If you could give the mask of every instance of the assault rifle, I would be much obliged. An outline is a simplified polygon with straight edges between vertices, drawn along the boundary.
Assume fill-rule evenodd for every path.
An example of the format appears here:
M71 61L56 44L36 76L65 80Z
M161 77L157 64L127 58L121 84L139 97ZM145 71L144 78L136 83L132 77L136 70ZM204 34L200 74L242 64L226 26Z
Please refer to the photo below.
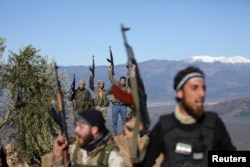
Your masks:
M137 140L139 133L139 127L140 121L143 125L143 131L147 132L148 131L150 126L150 122L146 104L146 94L144 85L140 75L139 68L132 49L130 45L128 43L126 37L125 32L129 30L129 28L125 28L122 23L121 26L121 30L124 42L124 43L128 58L129 79L130 85L132 91L132 95L134 103L134 106L136 121L134 132L133 141L132 145L131 158L135 158L137 155Z
M95 74L95 65L94 56L93 54L92 63L92 67L89 67L89 69L91 72L94 78Z
M110 59L107 58L107 60L110 64L112 67L112 75L114 76L115 75L114 70L114 63L113 56L111 48L111 46L109 46L110 55Z
M68 100L72 101L74 99L75 91L75 73L73 76L73 81L70 88L70 99Z
M59 124L60 128L61 126L62 133L65 137L68 143L69 143L68 140L69 139L67 129L66 119L65 110L63 94L61 90L61 85L58 77L57 66L55 62L54 67L55 73L57 85L56 99L57 101L58 115L57 119L54 120ZM68 147L64 152L64 164L66 164L67 163L69 159L68 152ZM52 115L54 111L54 115L55 113L55 109L51 108Z

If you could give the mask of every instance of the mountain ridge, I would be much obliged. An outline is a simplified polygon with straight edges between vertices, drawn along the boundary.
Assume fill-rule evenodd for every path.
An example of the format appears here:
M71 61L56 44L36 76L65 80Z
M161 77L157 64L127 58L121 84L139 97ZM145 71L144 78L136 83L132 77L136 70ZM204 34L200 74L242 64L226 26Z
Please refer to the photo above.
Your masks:
M207 102L218 102L230 99L235 99L243 97L250 97L250 77L249 73L250 69L250 63L220 63L222 62L209 63L197 61L198 62L187 62L184 60L179 61L173 60L158 60L154 59L138 63L139 69L148 97L148 104L162 104L175 103L175 93L173 87L173 79L176 74L179 70L191 65L199 67L204 71L207 85ZM89 66L60 66L59 70L64 71L68 74L71 83L73 79L73 74L76 74L76 83L80 79L84 79L88 83L89 75L90 75ZM111 85L108 79L108 66L103 65L101 66L96 66L95 77L95 86L99 79L103 79L105 82L105 86L107 89L111 87ZM125 64L121 64L119 65L115 65L115 74L114 78L118 80L122 76L126 76L128 71ZM86 86L88 89L88 84Z
M225 115L239 117L246 117L246 116L250 117L250 97L246 97L246 98L233 99L224 101L216 104L212 104L208 105L205 106L206 110L214 111L218 113L220 115Z

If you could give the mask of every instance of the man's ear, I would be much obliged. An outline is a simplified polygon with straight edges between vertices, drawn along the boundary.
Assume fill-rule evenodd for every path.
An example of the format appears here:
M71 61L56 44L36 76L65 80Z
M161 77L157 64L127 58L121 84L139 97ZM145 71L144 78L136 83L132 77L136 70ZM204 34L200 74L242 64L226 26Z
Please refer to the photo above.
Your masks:
M177 98L182 99L183 95L183 90L181 89L180 88L177 92Z
M99 132L99 128L96 126L92 126L91 129L92 134L97 134Z

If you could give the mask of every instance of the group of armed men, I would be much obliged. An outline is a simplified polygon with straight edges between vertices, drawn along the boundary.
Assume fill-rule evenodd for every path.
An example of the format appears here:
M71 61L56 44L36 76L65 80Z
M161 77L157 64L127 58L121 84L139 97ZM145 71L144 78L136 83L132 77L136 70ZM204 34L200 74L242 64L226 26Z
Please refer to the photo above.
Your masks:
M122 101L111 94L110 90L106 89L105 88L105 84L104 80L98 80L97 87L94 86L94 75L90 73L89 80L89 88L93 91L94 95L94 98L93 98L89 89L85 88L85 82L82 78L78 84L78 88L75 90L71 90L70 93L70 98L69 98L73 105L74 111L75 114L80 112L84 110L93 109L97 110L101 112L105 120L107 119L107 113L108 107L112 102L112 129L114 137L118 134L117 131L118 117L121 116L122 124L122 128L123 130L125 124L126 120L132 116L130 111L130 106L122 102ZM108 76L110 81L112 85L117 85L124 91L128 93L132 93L130 88L128 83L127 85L127 79L125 76L121 76L119 80L115 80L113 73L113 67L109 66L108 72ZM108 95L112 95L109 101ZM121 134L125 135L124 129Z
M170 167L193 167L195 166L204 167L208 166L208 151L235 151L236 149L232 142L229 134L221 118L214 112L204 111L204 107L206 91L205 75L200 68L193 66L188 66L177 73L173 82L173 87L176 93L176 98L177 105L173 112L169 114L162 115L150 131L140 137L144 139L144 146L137 148L137 158L131 158L132 166L152 167L158 156L162 153L164 157L161 166ZM85 87L85 82L80 80L78 89L72 95L74 96L75 120L75 129L76 141L70 149L66 138L60 132L54 140L54 147L52 153L52 166L94 166L125 167L125 161L119 150L119 148L114 139L114 135L117 135L117 126L118 114L121 114L122 123L128 145L128 148L132 149L132 139L134 134L135 120L135 116L126 121L127 115L127 105L115 97L111 93L112 113L112 132L108 130L105 124L107 117L107 108L109 105L109 101L107 97L110 93L109 91L104 89L104 80L98 80L98 87L94 87L94 76L90 75L90 89L94 92L95 96L92 100L91 93ZM118 83L113 77L112 72L112 65L109 68L109 79L112 84L118 84L120 88L131 93L131 90L126 82L126 77L121 77Z

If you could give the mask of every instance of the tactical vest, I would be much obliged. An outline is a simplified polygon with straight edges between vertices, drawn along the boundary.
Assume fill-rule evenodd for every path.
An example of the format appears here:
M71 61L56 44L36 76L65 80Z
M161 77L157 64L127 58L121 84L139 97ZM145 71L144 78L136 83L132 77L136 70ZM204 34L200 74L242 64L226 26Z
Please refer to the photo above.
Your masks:
M96 106L106 107L109 106L109 99L105 97L106 98L94 98L93 101L93 105Z
M109 141L104 147L103 149L93 155L91 155L87 163L88 164L96 163L96 165L83 165L81 161L82 157L81 152L80 154L80 149L81 149L77 144L73 153L70 165L70 167L108 167L109 165L108 163L110 152L114 150L119 150L119 149L115 142Z
M213 150L214 130L217 118L217 114L210 112L205 112L204 116L200 122L193 125L183 125L176 120L174 114L170 114L160 117L160 123L162 128L164 144L164 151L165 149L164 155L166 155L165 160L164 158L163 166L170 167L207 167L208 163L208 150Z
M109 99L107 97L109 93L107 90L98 88L97 87L95 88L95 87L93 88L94 92L94 97L92 101L93 101L93 105L96 106L105 107L109 106Z

